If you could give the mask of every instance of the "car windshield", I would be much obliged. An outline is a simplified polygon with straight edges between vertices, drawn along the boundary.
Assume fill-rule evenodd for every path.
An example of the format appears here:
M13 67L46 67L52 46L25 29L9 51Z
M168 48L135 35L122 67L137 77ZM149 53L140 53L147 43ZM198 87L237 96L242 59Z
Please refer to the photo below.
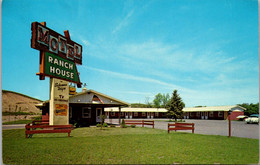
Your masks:
M251 117L259 117L259 114L253 114L251 115L249 116Z

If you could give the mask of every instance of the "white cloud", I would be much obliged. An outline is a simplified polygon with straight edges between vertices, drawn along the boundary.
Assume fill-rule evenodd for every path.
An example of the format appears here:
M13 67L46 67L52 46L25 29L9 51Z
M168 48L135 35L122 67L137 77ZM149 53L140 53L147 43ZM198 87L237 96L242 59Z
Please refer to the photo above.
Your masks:
M110 71L96 68L86 66L82 66L82 67L96 71L116 77L120 79L123 79L134 80L149 83L153 83L155 84L162 85L162 88L173 89L181 89L183 91L189 92L193 92L193 90L186 88L170 83L169 83L155 79L145 77L141 77L133 75L122 73Z
M128 13L122 20L114 29L112 32L112 34L113 34L119 31L120 30L122 30L120 29L128 25L129 23L130 18L133 14L134 13L134 9L133 9L129 12Z

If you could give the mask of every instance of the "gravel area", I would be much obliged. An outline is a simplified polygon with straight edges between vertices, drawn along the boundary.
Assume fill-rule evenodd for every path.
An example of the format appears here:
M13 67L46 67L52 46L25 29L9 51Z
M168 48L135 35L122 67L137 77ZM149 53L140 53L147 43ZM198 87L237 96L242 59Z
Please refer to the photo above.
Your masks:
M187 123L195 123L195 133L199 134L216 135L228 136L228 120L199 120L185 119L186 124ZM231 124L231 136L240 137L246 138L259 139L259 125L257 124L246 124L245 122L241 121L232 121ZM167 130L168 120L169 119L152 119L155 120L155 128L158 129L162 129ZM110 123L112 121L113 124L118 124L118 119L106 119L106 122ZM191 132L191 130L186 130L188 131L181 131L184 132Z

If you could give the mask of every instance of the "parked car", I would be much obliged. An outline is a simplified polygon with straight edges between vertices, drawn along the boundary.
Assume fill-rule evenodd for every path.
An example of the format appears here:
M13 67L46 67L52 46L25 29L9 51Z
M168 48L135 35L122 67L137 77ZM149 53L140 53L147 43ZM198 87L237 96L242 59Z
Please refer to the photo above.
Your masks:
M255 123L259 124L259 114L251 114L253 115L249 115L251 116L246 119L245 120L246 123L249 124Z

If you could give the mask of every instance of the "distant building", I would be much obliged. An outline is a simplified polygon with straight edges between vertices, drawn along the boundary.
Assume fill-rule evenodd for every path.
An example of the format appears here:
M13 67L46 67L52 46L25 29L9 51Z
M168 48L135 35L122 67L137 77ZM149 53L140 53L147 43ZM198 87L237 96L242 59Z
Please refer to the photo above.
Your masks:
M237 120L237 118L236 117L240 115L244 115L244 110L247 110L246 109L240 106L234 105L232 106L215 106L187 108L183 108L184 115L184 119L204 119L209 120L207 119L222 120L226 120L228 115L229 110L231 113L231 119L233 120ZM127 119L138 118L146 118L150 119L157 118L167 118L167 109L163 108L134 108L124 107L126 108L121 108L121 112L120 117L123 118ZM115 107L111 108L105 108L105 112L108 117L111 118L119 118L119 109Z

